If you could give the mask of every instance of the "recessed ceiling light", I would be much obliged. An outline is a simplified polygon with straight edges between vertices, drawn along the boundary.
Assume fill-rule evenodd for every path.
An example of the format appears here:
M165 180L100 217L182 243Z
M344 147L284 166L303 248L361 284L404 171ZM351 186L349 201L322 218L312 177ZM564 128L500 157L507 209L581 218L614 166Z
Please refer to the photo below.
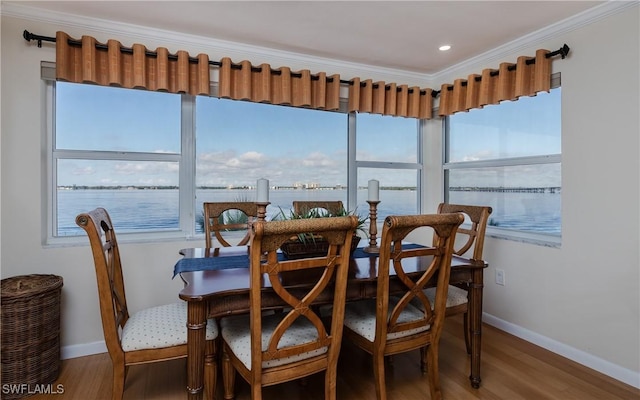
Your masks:
M443 45L439 47L439 50L442 51L446 51L450 49L452 47L449 45Z

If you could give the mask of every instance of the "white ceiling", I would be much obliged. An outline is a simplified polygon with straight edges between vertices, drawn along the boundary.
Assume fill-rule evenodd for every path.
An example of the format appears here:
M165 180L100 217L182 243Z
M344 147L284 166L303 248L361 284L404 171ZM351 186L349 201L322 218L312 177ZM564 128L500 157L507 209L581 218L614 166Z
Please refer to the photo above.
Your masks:
M22 6L35 7L58 12L130 24L303 54L418 73L433 74L599 5L605 1L31 1L18 3ZM438 51L438 46L449 43L453 48L447 52ZM54 35L49 32L31 32L45 36Z

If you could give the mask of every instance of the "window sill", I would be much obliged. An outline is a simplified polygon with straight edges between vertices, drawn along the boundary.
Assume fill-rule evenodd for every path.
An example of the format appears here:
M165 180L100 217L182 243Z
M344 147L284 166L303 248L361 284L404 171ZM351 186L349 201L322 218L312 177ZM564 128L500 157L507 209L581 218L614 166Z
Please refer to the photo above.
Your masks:
M194 236L186 236L184 233L177 231L171 232L157 232L135 233L117 233L117 239L119 244L153 243L166 242L193 241L201 242L204 246L204 237L202 234ZM43 248L51 248L72 247L85 246L89 245L86 235L81 236L74 236L49 238L43 243Z
M485 236L488 237L513 241L546 247L559 248L561 247L561 236L559 235L545 234L504 229L492 227L487 227Z

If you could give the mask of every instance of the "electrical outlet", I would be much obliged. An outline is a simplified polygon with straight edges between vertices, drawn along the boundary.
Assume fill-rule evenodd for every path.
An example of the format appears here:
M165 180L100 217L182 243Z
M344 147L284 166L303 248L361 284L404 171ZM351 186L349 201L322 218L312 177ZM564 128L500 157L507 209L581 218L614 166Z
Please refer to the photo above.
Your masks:
M495 280L496 284L504 286L505 284L505 274L504 270L500 269L496 269L495 272Z

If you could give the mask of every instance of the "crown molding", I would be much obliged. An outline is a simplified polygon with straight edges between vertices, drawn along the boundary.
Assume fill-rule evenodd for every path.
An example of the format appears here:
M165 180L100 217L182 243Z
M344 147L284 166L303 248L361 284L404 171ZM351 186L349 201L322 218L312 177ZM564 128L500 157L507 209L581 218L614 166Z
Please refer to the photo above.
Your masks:
M354 63L335 59L325 58L305 54L284 51L194 35L108 20L84 17L30 7L28 3L20 4L15 3L2 3L0 15L55 25L99 34L103 34L107 37L120 36L143 42L151 38L155 42L162 42L163 47L179 49L188 48L196 52L207 54L214 52L230 58L235 62L248 60L255 64L266 62L271 64L273 68L288 66L293 70L308 69L314 72L323 71L329 74L339 73L342 79L349 79L355 76L365 76L372 79L400 82L404 84L424 86L428 79L428 75L414 72L380 67L366 64ZM56 33L32 32L44 36L55 36ZM123 45L130 47L133 43Z
M294 69L308 69L312 71L324 71L328 74L340 73L341 79L349 79L355 76L365 76L369 79L402 82L410 85L429 86L446 78L479 65L483 67L540 42L546 41L630 8L639 5L638 1L610 0L598 6L536 31L510 42L433 74L425 74L350 62L279 50L170 31L102 19L90 18L29 7L27 3L2 3L0 15L12 17L104 34L108 36L115 35L142 41L151 39L162 42L164 47L175 46L176 49L187 48L206 54L212 52L229 57L236 62L246 60L256 63L269 62L275 69L284 64ZM33 32L46 36L44 32Z
M519 51L530 47L536 44L544 41L551 40L555 37L562 35L598 21L614 14L616 14L639 4L637 0L630 1L618 0L610 0L600 5L528 34L506 44L452 66L443 70L428 76L430 84L443 81L447 77L463 73L457 71L467 71L471 68L479 66L485 67ZM558 48L562 47L563 43L559 43Z

